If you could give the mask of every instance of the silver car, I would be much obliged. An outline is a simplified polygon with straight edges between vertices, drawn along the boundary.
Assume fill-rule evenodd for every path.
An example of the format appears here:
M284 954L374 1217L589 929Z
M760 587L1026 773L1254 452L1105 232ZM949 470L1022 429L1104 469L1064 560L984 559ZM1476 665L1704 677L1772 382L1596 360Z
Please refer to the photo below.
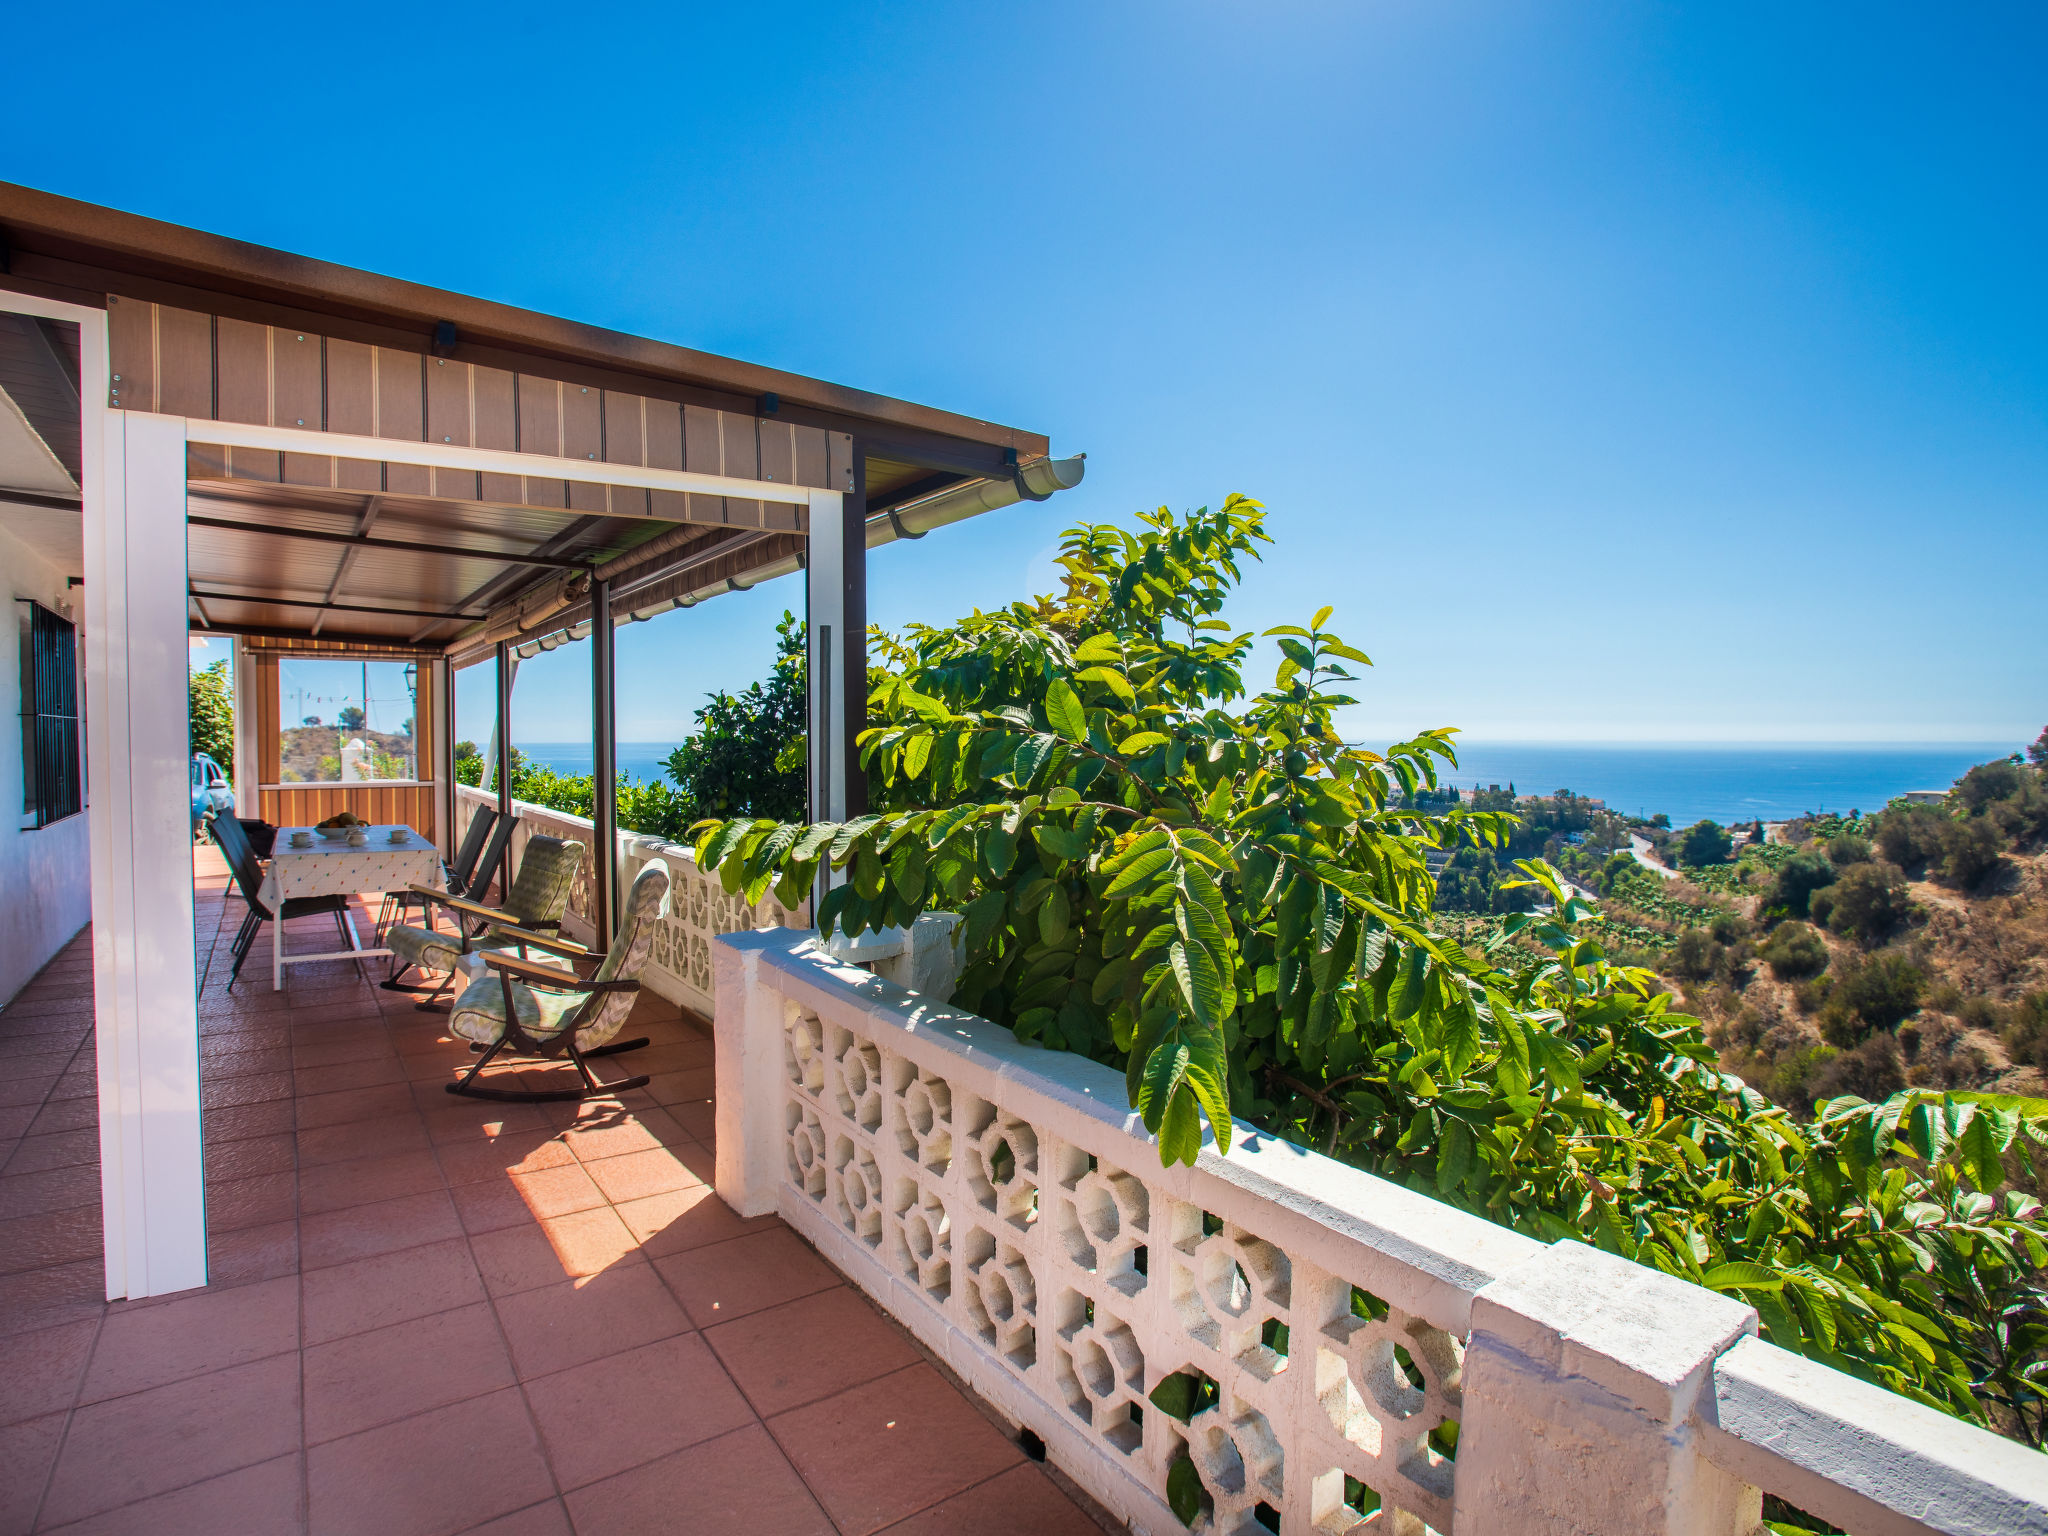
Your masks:
M196 838L205 819L209 814L233 815L235 807L234 793L226 773L215 760L205 753L194 753L191 760L191 787L192 829Z

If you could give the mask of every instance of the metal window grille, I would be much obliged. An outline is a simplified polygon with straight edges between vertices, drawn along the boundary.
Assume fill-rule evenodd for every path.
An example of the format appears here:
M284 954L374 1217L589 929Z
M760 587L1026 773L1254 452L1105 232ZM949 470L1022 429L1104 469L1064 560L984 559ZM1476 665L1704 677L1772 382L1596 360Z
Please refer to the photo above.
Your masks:
M72 623L38 603L29 600L28 642L23 657L24 812L38 829L78 813L82 810L82 773L79 731L75 628Z

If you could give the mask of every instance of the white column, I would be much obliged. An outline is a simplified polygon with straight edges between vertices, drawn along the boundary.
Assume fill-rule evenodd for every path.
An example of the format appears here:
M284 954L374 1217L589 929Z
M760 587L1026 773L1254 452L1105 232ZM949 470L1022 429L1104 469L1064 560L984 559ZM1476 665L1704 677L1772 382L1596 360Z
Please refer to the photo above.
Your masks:
M1693 1418L1695 1405L1710 1391L1715 1359L1757 1326L1756 1313L1748 1305L1567 1239L1480 1290L1474 1298L1462 1376L1463 1409L1456 1482L1456 1527L1461 1531L1511 1531L1536 1536L1753 1536L1761 1517L1758 1491L1706 1460Z
M810 811L814 821L842 821L846 816L845 693L843 675L846 631L843 540L839 533L843 499L840 492L815 490L810 495L806 575L808 595L808 679L810 714Z
M462 818L458 814L454 768L454 667L445 656L431 663L434 704L433 732L436 745L434 761L429 765L418 765L416 773L423 768L435 778L433 837L446 859L452 859L461 835Z
M233 637L231 641L234 716L233 729L234 758L233 779L238 816L252 819L260 817L259 762L256 738L257 705L256 698L256 666L243 637Z
M715 1069L716 1160L714 1180L717 1195L738 1214L749 1217L773 1213L777 1208L787 1134L782 1118L785 1072L783 1035L786 1003L781 993L760 984L764 952L788 948L797 939L785 929L723 935L712 941L715 1016L719 1022Z
M188 769L186 483L186 443L183 419L89 408L84 519L89 767L96 1027L107 1292L110 1298L147 1296L204 1285L206 1258ZM104 378L82 391L94 405L106 398ZM104 366L105 340L82 350Z

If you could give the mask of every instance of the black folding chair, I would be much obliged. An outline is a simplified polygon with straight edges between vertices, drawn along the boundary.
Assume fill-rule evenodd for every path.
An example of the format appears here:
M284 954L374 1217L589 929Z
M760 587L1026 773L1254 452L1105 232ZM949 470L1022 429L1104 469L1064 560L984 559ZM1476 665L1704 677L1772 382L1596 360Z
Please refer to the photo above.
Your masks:
M481 807L470 822L452 864L448 866L447 890L455 896L471 895L470 882L474 877L494 826L500 819L499 812ZM411 907L423 904L421 898L409 888L385 892L375 927L381 944L383 932L393 923L403 921Z
M259 896L263 877L254 849L240 823L231 816L215 816L206 825L229 864L233 879L249 908L230 950L233 957L229 986L234 984L256 936L265 922L282 922L297 917L327 913L333 915L344 946L351 947L346 923L347 897L341 894L286 899L277 911L266 907ZM274 935L273 943L282 941Z

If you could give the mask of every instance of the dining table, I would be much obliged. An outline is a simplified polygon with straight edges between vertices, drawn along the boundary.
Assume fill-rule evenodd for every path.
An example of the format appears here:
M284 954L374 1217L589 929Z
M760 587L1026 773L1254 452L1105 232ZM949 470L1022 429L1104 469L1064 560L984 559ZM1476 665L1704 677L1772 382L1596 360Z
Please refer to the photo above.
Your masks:
M360 840L345 835L331 837L312 827L280 827L258 898L271 912L281 912L283 902L295 898L387 892L417 884L444 887L445 871L438 847L409 826L363 825ZM331 960L363 960L393 953L388 947L363 947L351 914L343 916L351 947L345 950L284 954L282 920L273 921L273 990L282 989L284 966Z

